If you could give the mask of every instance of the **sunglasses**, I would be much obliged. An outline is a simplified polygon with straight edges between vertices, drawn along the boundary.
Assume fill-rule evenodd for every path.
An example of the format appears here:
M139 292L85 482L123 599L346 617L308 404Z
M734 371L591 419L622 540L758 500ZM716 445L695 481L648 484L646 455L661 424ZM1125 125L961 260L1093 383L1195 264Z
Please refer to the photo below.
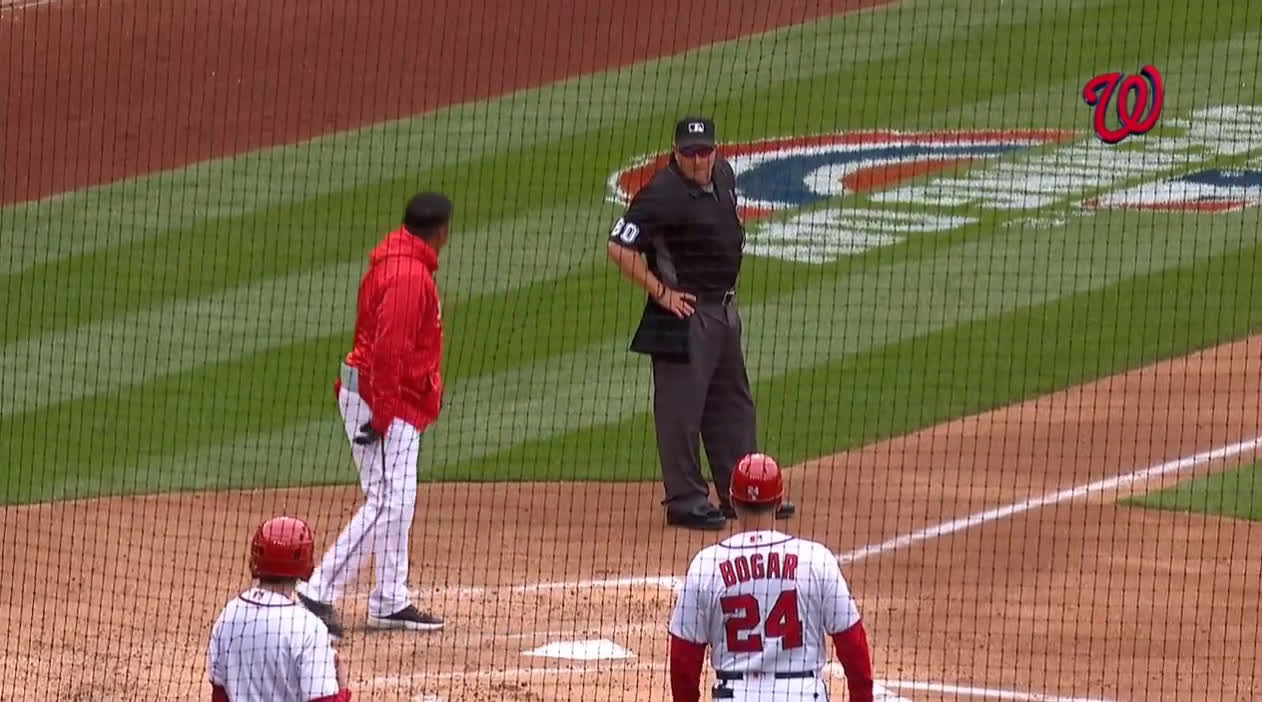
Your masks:
M702 158L707 157L715 151L714 147L706 146L693 146L680 149L680 153L691 158L701 157Z

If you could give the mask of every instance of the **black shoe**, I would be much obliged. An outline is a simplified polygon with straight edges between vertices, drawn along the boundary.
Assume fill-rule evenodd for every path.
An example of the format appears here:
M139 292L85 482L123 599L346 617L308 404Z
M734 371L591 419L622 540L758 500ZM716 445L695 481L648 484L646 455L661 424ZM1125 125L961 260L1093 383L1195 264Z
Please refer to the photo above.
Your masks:
M298 597L303 606L311 612L325 624L331 636L339 639L344 636L344 628L336 611L332 605L319 602L306 596L299 592Z
M721 530L726 524L726 520L721 512L713 508L703 513L692 512L680 514L667 511L666 520L668 525L679 526L686 528L700 530Z
M368 616L366 625L370 629L387 630L398 629L414 631L436 631L443 628L444 624L442 619L428 613L419 611L414 605L409 605L403 609L393 614L384 617Z
M792 503L787 501L782 503L775 513L775 519L780 520L784 520L788 519L796 514L796 506ZM736 513L734 509L731 505L725 504L720 507L725 519L736 519Z

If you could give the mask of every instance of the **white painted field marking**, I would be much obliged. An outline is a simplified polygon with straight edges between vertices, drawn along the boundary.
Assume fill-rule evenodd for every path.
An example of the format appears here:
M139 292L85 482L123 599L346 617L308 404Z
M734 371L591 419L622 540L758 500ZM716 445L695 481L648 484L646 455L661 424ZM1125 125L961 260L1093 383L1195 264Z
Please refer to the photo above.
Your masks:
M638 623L600 627L598 632L592 628L582 629L548 630L488 635L482 638L509 641L539 638L554 639L566 637L585 637L634 633L649 631L660 632L661 624L657 622Z
M889 688L941 693L992 699L1014 700L1024 702L1114 702L1104 698L1069 697L1000 689L992 689L927 682L907 681L881 681L882 685Z
M1022 702L1115 702L1105 698L1071 697L1003 689L987 688L930 682L897 680L875 680L874 685L874 695L876 699L891 702L902 700L910 702L908 698L901 697L890 690L908 690L924 692L933 692L971 697L1010 700ZM825 665L824 672L838 679L844 679L844 670L838 662Z
M1047 494L1037 498L1024 500L945 522L882 542L839 554L838 559L844 564L857 562L872 556L894 551L919 542L936 538L1035 509L1076 499L1132 483L1179 472L1198 465L1242 454L1262 446L1262 434L1249 439L1127 473Z
M873 688L873 696L874 702L913 702L912 700L903 697L889 690L883 683L883 681L874 681Z
M0 11L12 11L33 8L46 5L51 5L62 0L13 0L9 2L0 1Z
M576 641L554 641L535 648L522 652L522 655L583 661L598 660L618 660L634 658L635 654L607 638Z
M420 673L378 676L369 681L368 686L373 687L408 685L430 681L459 680L465 679L488 680L540 677L579 676L605 672L613 673L626 672L667 672L667 664L663 662L642 662L620 666L590 666L570 668L558 667L516 668L512 669L437 673Z

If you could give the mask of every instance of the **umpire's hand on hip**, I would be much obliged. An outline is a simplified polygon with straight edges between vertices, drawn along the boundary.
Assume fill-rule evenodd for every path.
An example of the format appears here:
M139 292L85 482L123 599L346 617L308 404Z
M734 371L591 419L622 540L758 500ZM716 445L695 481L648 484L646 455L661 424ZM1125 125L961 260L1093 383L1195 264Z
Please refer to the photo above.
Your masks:
M353 439L354 443L365 446L371 445L381 439L382 435L373 428L370 421L364 423L359 427L359 432Z
M658 304L676 316L682 318L690 317L694 311L695 295L690 293L677 291L663 285L661 291L656 300Z

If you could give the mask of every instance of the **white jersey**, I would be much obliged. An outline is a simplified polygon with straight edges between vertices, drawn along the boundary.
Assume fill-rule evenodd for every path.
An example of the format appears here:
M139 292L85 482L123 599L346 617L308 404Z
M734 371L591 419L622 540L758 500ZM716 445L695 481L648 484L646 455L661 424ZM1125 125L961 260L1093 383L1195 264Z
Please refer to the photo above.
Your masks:
M681 639L710 646L711 664L716 671L751 673L819 672L827 662L827 636L846 630L859 621L860 615L835 556L824 545L774 531L756 531L737 534L700 551L692 559L670 620L669 632Z
M331 641L327 628L315 615L283 595L258 588L252 588L227 604L213 626L209 647L209 676L212 683L224 687L231 702L303 702L337 694L339 690Z

